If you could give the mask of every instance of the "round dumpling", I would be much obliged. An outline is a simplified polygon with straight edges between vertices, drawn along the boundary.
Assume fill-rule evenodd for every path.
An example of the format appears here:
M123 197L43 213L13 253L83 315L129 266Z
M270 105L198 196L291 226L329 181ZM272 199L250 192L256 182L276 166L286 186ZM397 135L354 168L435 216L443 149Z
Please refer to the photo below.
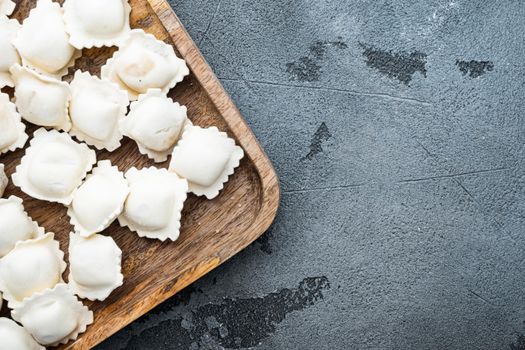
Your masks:
M127 107L129 103L126 92L122 90L115 84L101 79L86 72L76 71L74 78L70 85L72 96L69 110L72 126L70 133L78 139L96 147L98 149L105 149L113 151L120 147L120 142L123 137L119 127L119 120L123 119L127 112Z
M68 113L68 108L71 96L69 86L66 82L63 82L56 79L41 75L30 69L20 66L16 64L10 68L15 85L15 103L23 119L36 125L67 131L71 128L71 124Z
M27 194L38 199L70 205L74 192L96 162L96 154L85 145L74 142L68 134L60 133L55 130L47 131L42 128L35 131L34 136L26 153L12 178L14 184L19 187Z
M21 122L21 115L17 112L16 107L9 99L8 95L0 92L0 125L3 127L0 127L0 154L15 150L24 146L27 141L28 137L25 131L25 124Z
M62 282L62 275L66 268L64 260L64 253L60 251L58 241L54 240L54 233L48 233L43 236L35 239L18 242L10 252L0 260L0 290L4 295L4 299L8 301L8 306L12 308L17 307L21 304L24 299L47 288L52 288L58 283Z
M167 239L174 241L178 239L180 227L181 213L187 194L188 185L186 180L179 178L176 174L170 173L165 169L160 169L152 167L139 170L133 168L127 171L125 176L128 180L130 187L130 193L126 201L123 212L119 217L119 221L122 226L126 226L137 233L140 237L145 237L164 241Z
M73 200L68 210L68 214L75 229L80 235L86 237L104 230L121 214L124 204L129 192L128 182L124 177L123 173L119 171L117 167L112 166L109 160L99 162L97 166L75 193Z
M70 43L78 49L95 47L110 46L120 46L126 38L129 33L130 29L129 19L131 8L127 0L66 0L64 4L64 19L66 26L66 30L70 35Z
M34 338L39 343L46 346L56 346L61 343L65 345L68 341L77 339L79 334L85 332L87 326L93 322L93 313L77 299L69 288L67 284L60 283L51 289L47 289L32 296L24 300L24 302L12 312L12 316L16 321L20 322L23 326Z
M63 10L58 3L48 0L38 0L36 7L32 10L27 18L23 22L22 27L19 31L14 44L21 56L23 64L41 73L51 75L57 77L61 77L67 73L69 67L73 66L76 58L81 56L69 42L69 35L66 33L63 18Z
M2 53L0 56L0 88L7 86L13 87L14 83L11 77L11 74L9 70L12 65L21 63L19 55L12 43L20 27L20 25L16 19L9 19L0 13L0 52ZM0 0L0 5L1 7L2 0Z
M144 95L139 96L139 100L132 103L128 117L120 121L120 128L123 134L135 140L141 153L146 155L151 158L156 162L161 162L166 161L168 156L171 152L182 134L184 126L191 123L187 117L187 108L176 103L162 94L161 90L157 89L151 89Z
M189 70L184 60L177 57L173 47L157 39L152 34L146 34L143 30L137 29L133 29L129 34L128 38L120 48L106 64L102 67L101 72L102 78L112 81L118 84L127 91L130 100L136 100L140 94L144 94L150 89L156 88L161 90L164 95L185 77L189 74Z
M46 350L43 346L39 345L25 329L12 320L7 318L2 317L0 320L0 349L17 350Z
M90 300L98 300L103 301L110 295L112 291L119 287L123 284L123 276L121 272L121 264L122 252L112 238L96 234L86 238L76 234L70 233L69 256L70 265L69 284L75 294L82 298L86 298Z

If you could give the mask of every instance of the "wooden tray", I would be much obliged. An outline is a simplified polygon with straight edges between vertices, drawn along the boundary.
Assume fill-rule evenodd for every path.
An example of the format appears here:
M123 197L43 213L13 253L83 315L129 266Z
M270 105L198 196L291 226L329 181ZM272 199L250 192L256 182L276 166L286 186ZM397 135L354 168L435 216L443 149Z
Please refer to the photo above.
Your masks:
M201 126L216 126L229 133L246 152L246 156L218 198L210 201L190 195L185 205L180 239L174 243L163 243L140 238L135 234L115 223L103 233L112 236L123 251L123 271L126 283L103 302L85 302L95 313L95 321L77 341L61 348L74 349L88 349L98 344L159 304L218 266L249 245L265 231L274 219L277 211L280 193L277 176L271 164L252 132L204 59L196 46L169 5L165 0L129 0L132 6L131 23L134 28L141 28L175 47L179 55L185 59L192 73L169 94L173 99L188 107L188 114L194 123ZM31 199L10 183L5 196L14 195L23 198L26 209L33 218L49 232L54 232L67 255L68 235L72 229L64 206ZM134 166L140 168L155 165L139 153L134 142L124 138L122 147L113 153L97 151L97 160L109 159L124 172ZM98 75L101 66L116 49L100 49L84 50L82 58L77 61L76 67ZM9 176L13 173L23 154L23 149L0 156L0 162L5 164ZM36 0L18 1L14 17L22 21L34 5ZM31 125L28 129L30 136L36 128ZM166 168L167 163L156 165Z

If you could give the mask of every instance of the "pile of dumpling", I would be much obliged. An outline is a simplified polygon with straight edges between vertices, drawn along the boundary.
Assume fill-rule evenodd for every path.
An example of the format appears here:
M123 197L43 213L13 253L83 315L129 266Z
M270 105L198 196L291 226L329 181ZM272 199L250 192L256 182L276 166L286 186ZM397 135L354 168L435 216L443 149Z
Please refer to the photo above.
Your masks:
M8 18L16 6L11 0L0 0L0 87L14 87L14 99L0 92L0 155L24 147L28 139L24 121L38 126L12 178L13 183L29 196L44 201L61 203L66 206L74 232L69 235L69 275L65 284L62 276L67 266L53 232L47 232L28 216L19 197L2 198L8 179L0 163L0 309L3 296L14 320L0 317L0 349L40 349L74 340L93 322L93 313L77 299L104 300L124 282L121 267L122 252L112 238L100 234L115 220L144 238L175 241L179 236L181 213L188 192L211 199L217 196L245 154L233 140L216 128L203 128L193 125L187 115L187 109L167 97L168 91L190 73L185 61L177 57L172 47L139 29L131 30L129 22L131 8L127 0L65 0L63 6L51 0L39 0L23 23ZM171 154L169 169L153 167L141 169L132 168L124 174L108 160L98 160L94 149L113 151L119 148L124 136L135 140L139 152L157 162L165 162ZM82 48L117 46L117 50L101 69L101 78L77 70L70 84L61 79L80 57Z

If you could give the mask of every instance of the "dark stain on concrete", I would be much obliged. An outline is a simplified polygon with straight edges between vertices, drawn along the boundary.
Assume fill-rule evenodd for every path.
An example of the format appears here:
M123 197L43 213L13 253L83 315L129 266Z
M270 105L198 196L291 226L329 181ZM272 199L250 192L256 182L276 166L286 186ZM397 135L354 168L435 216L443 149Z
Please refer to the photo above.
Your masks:
M256 242L259 246L260 250L264 252L269 255L272 254L272 249L270 243L270 241L273 236L273 224L265 233L256 240Z
M322 70L321 64L325 57L328 48L345 49L349 47L341 38L339 38L335 41L318 41L310 46L308 55L301 57L297 61L285 64L287 68L286 70L289 75L290 80L308 82L318 81L320 78Z
M323 152L322 144L330 139L332 136L325 122L322 122L321 124L313 136L311 141L310 148L310 152L303 158L306 159L311 160L318 154Z
M525 350L525 336L522 334L518 334L517 339L515 343L510 344L510 350Z
M473 60L469 61L465 61L457 60L456 64L463 75L468 75L472 78L477 78L494 69L494 63L490 61L477 61Z
M394 78L408 86L414 74L418 72L425 77L427 76L427 71L426 67L427 59L427 55L419 51L415 51L410 53L404 51L400 52L387 51L375 48L362 43L358 44L364 49L363 54L366 58L366 62L367 66L375 69L390 78Z
M286 289L258 298L236 299L224 299L220 304L209 304L203 305L179 317L161 322L158 326L146 330L132 337L128 343L128 349L162 348L167 349L193 349L221 347L231 349L237 349L255 347L276 331L276 326L285 319L289 313L302 310L313 305L324 298L323 291L330 288L330 284L326 276L305 278L297 288Z
M147 318L151 315L158 315L170 311L174 308L180 305L188 305L191 299L192 294L198 291L194 286L195 285L190 285L166 301L155 308L146 315Z

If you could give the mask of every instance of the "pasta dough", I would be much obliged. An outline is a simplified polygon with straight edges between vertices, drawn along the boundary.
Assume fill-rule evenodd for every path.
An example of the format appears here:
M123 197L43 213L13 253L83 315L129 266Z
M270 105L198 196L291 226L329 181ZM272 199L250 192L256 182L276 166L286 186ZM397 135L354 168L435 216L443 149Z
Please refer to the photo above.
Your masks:
M119 89L118 85L102 80L85 72L77 71L71 84L72 97L69 110L72 123L72 127L70 133L78 139L96 147L98 149L105 149L113 151L120 147L120 141L123 137L118 125L119 120L125 117L129 103L126 92Z
M66 31L70 34L70 43L78 49L95 47L110 46L119 46L122 44L130 30L129 17L131 10L127 0L66 0L64 4L64 19L66 27Z
M170 98L164 96L160 89L150 89L146 94L139 96L139 99L131 104L131 108L127 118L121 120L120 125L122 133L136 141L140 152L157 162L161 162L166 161L168 156L172 151L176 143L179 139L186 124L190 123L187 117L187 108L178 104L173 102Z
M66 33L63 18L63 11L59 4L50 0L38 0L36 7L32 10L27 18L23 22L22 27L14 41L14 45L18 50L22 59L23 65L33 69L41 73L51 75L55 77L61 77L67 73L69 67L73 66L76 58L80 57L81 53L76 51L74 47L69 44L69 35Z
M23 325L35 339L39 343L46 346L55 346L61 343L65 344L70 340L76 340L79 334L85 332L87 326L93 322L93 313L76 298L66 284L61 283L56 285L53 289L47 289L32 296L24 300L22 305L13 310L12 317Z
M189 74L189 70L184 60L177 57L174 51L173 47L157 39L152 34L146 34L143 30L135 29L130 32L126 41L107 63L102 67L101 72L102 78L112 81L118 84L127 91L130 100L136 100L140 94L146 93L149 89L154 88L160 89L164 95L178 83L182 81L185 76Z
M62 282L62 275L66 268L66 264L64 261L64 253L60 251L58 241L54 241L54 233L48 233L41 237L16 243L15 248L12 250L0 260L0 290L4 295L4 299L8 301L8 307L13 308L20 306L23 300L28 297L47 288L52 288L58 283Z
M12 196L7 199L0 199L0 257L6 256L14 247L16 243L20 241L24 241L37 238L44 235L44 230L38 226L38 224L31 219L25 211L22 199Z
M112 167L109 160L99 162L97 166L75 193L73 200L68 210L68 214L75 229L81 236L86 237L104 230L120 215L129 192L128 182L124 177L123 173L119 171L117 167Z
M16 110L16 106L9 99L8 95L0 92L0 154L15 150L24 146L27 141L28 137L25 131L25 125L22 123L20 114Z
M2 317L0 320L0 349L11 350L46 350L43 346L39 345L25 329L12 320L7 318ZM0 301L0 307L1 305L1 299Z
M15 2L14 2L11 0L0 0L0 16L3 15L4 15L8 16L12 14L16 6Z
M175 173L170 173L165 169L152 168L139 169L131 168L125 175L128 180L130 187L130 193L126 201L123 213L119 217L119 221L122 226L127 226L133 231L137 232L139 236L164 241L167 239L174 241L178 239L180 227L181 212L187 196L188 185L186 180L179 178Z
M74 142L68 134L60 133L55 130L47 131L42 128L36 131L28 149L20 164L16 169L16 173L12 175L13 183L29 195L38 199L70 205L74 192L91 169L96 160L95 152L85 145Z
M122 252L112 238L96 234L86 238L76 234L70 233L69 256L70 265L69 284L74 293L81 298L86 298L90 300L105 300L110 294L114 290L123 284L123 276L121 272L121 264Z
M19 65L15 65L10 68L15 85L15 93L16 105L22 117L27 121L36 125L67 131L71 128L71 124L68 113L68 108L71 96L69 85L65 82L52 78L41 75L25 67Z
M20 27L20 25L17 20L8 18L2 15L0 10L0 52L2 53L0 56L0 88L7 86L13 87L14 83L9 72L9 68L14 64L19 64L21 63L19 55L12 43ZM0 8L2 5L2 0L0 0Z
M235 141L227 136L225 132L221 132L215 127L207 128L203 128L196 126L187 126L184 131L182 138L174 149L169 169L182 177L187 179L189 184L189 191L199 196L205 196L209 199L215 198L223 188L224 184L228 181L228 177L234 173L234 169L239 166L240 160L244 157L244 153L241 147L235 145Z

